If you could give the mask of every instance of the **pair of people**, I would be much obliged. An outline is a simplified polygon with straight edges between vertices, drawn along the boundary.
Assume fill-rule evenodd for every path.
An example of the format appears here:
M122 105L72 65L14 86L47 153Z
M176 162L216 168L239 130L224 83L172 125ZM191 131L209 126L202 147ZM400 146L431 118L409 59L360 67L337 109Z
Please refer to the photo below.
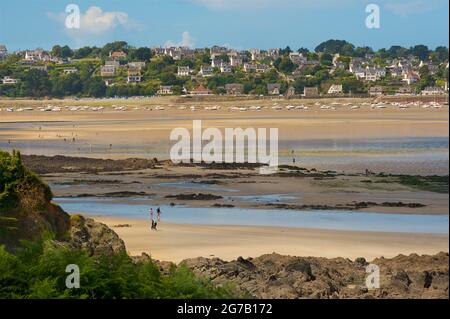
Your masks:
M149 212L152 224L151 229L153 230L157 230L157 226L159 222L160 224L161 218L161 210L158 206L157 211L157 221L154 220L154 213L153 208L150 208Z

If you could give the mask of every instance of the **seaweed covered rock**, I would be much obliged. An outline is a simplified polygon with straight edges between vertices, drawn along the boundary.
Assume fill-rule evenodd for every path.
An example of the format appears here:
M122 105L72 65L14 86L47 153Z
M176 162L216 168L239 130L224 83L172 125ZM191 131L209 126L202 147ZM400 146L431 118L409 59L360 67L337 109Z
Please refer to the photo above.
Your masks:
M49 187L41 181L39 177L27 169L22 163L20 152L14 152L11 154L4 152L0 152L0 245L3 244L10 250L14 250L22 239L32 241L42 238L46 234L52 234L58 239L64 238L70 226L70 217L58 206L51 203L52 193Z
M96 222L92 219L84 217L80 215L75 215L71 217L71 225L69 233L70 237L70 244L75 248L87 250L90 255L102 255L107 256L126 253L125 244L114 231L103 224Z

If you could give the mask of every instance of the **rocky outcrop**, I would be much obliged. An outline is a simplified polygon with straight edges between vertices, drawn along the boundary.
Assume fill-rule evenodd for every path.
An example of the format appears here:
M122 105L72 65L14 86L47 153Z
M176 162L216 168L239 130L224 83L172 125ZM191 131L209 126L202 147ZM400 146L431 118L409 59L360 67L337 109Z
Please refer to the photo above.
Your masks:
M84 217L80 215L75 215L71 217L71 226L69 231L70 239L69 241L72 247L79 249L83 249L89 252L90 255L101 256L107 256L119 254L125 254L126 252L125 244L113 230L101 223L96 222L92 219Z
M392 259L379 258L371 262L380 268L380 289L369 290L366 285L366 268L368 264L364 258L359 258L354 261L342 258L333 259L293 257L274 254L259 257L246 259L240 258L235 261L227 262L217 259L196 258L187 260L183 262L196 273L210 278L216 283L232 282L244 293L250 294L253 298L286 298L290 299L307 298L448 298L449 274L448 266L449 258L448 253L441 253L434 256L402 255Z
M80 215L70 216L59 207L51 202L53 196L49 187L36 175L25 167L22 162L22 158L19 152L8 153L0 152L0 210L0 245L4 245L8 250L13 252L19 248L22 240L35 241L40 240L48 234L53 234L56 243L67 244L73 248L86 249L90 255L108 255L126 253L124 242L120 239L116 233L105 225L98 223L91 219L86 219Z

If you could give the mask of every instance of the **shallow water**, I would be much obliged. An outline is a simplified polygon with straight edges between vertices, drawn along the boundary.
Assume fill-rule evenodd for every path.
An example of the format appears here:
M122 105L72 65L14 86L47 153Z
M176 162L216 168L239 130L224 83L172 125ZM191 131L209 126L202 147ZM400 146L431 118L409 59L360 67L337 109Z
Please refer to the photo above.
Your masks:
M232 189L219 186L220 185L197 182L189 182L183 181L181 182L166 182L157 184L156 186L163 187L165 187L177 189L189 189L213 191L232 192L239 192L239 190Z
M162 214L162 221L183 224L222 225L261 226L296 227L318 229L361 231L396 232L449 234L449 216L393 214L341 211L302 211L224 208L195 208L183 206L161 206ZM103 199L91 198L76 199L58 198L54 201L69 213L81 213L94 216L109 216L148 219L149 204L144 204L144 200L136 199L125 204L121 200L104 198Z
M364 172L366 168L376 172L382 172L400 174L449 175L449 137L410 137L406 138L338 139L285 141L280 139L279 146L279 164L292 164L291 150L295 151L294 156L298 165L310 168L352 172ZM50 141L44 140L26 141L28 140L14 141L10 145L6 139L0 139L0 148L8 150L18 149L24 154L48 155L49 156L63 154L70 156L83 156L97 158L125 158L134 157L151 158L155 157L164 159L169 157L170 144L163 142L147 142L139 141L123 144L116 142L111 150L107 144L99 144L94 141L78 140L74 143L66 142L60 139ZM4 124L8 126L12 133L15 127L11 124Z

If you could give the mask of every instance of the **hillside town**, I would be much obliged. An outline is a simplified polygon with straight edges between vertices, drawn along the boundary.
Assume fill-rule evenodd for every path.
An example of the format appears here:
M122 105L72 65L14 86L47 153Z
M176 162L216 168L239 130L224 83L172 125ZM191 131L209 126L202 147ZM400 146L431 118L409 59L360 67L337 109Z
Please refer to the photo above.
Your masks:
M387 95L443 95L448 93L448 47L437 47L434 51L423 45L417 45L408 49L398 46L375 51L368 47L357 47L343 40L329 40L316 47L314 51L302 48L295 51L288 47L284 48L237 50L222 46L194 49L186 47L146 47L136 48L120 41L107 44L103 48L85 47L73 50L67 46L56 45L49 51L42 49L8 52L6 45L0 45L0 96L11 97L116 97L170 95L203 96L212 95L226 95L283 96L288 98L333 97L337 96L356 97Z

